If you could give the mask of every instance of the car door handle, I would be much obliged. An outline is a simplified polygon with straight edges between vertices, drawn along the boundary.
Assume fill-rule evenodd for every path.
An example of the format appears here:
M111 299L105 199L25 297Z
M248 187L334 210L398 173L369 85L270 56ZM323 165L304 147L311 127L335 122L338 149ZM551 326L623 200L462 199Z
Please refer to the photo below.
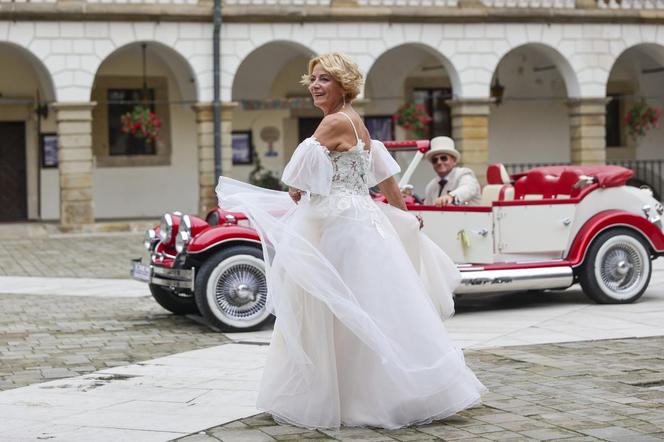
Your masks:
M564 226L569 226L571 223L572 222L570 218L568 217L566 217L561 220L561 221Z
M484 228L481 229L476 231L471 231L474 233L480 236L485 237L487 236L489 232L488 229Z

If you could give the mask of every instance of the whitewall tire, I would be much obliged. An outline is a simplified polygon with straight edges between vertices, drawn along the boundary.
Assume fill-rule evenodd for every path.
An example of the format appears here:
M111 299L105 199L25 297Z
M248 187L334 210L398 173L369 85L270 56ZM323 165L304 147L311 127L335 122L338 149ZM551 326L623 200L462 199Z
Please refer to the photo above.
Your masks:
M235 245L223 249L209 257L200 268L196 277L195 290L196 303L200 312L210 325L224 331L252 331L260 328L272 318L267 309L267 286L265 276L265 267L262 257L262 252L259 248L247 245Z
M584 263L579 274L579 280L584 291L590 298L599 303L609 303L616 304L633 302L642 296L648 286L652 271L651 256L648 246L638 233L625 228L617 228L602 233L590 244Z

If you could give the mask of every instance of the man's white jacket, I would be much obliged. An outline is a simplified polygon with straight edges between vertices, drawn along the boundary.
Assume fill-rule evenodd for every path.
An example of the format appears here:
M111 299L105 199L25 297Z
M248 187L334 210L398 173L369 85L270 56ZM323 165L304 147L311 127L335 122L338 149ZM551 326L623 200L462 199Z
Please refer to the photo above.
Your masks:
M462 167L455 167L443 178L447 181L441 190L439 183L441 179L439 176L431 180L427 185L425 191L425 204L432 205L438 197L447 194L456 197L461 204L479 205L481 200L481 189L478 181L471 169Z

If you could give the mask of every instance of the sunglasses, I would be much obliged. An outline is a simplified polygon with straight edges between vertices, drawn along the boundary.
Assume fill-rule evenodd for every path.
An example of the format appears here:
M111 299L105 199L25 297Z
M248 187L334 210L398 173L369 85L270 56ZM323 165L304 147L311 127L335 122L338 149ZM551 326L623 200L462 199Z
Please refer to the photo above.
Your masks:
M439 160L443 162L447 162L450 157L447 155L440 155L432 158L431 161L432 164L436 164Z

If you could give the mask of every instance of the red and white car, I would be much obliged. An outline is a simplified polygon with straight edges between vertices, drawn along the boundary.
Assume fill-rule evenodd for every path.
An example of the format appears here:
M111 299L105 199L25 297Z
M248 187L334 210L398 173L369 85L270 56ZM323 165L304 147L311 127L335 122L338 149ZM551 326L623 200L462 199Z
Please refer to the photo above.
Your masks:
M634 174L631 170L615 166L564 166L542 167L509 176L500 164L492 164L487 169L488 185L483 188L482 206L455 206L440 208L417 204L408 196L408 209L421 214L424 219L424 232L444 249L457 264L463 276L455 295L553 289L564 289L578 282L588 297L599 303L629 303L638 299L647 288L652 271L651 261L664 254L663 207L648 190L627 186L626 181ZM160 226L146 232L145 246L150 253L150 264L133 261L132 276L147 282L156 301L174 314L199 313L215 328L227 331L245 331L257 329L271 319L266 307L267 291L260 239L244 214L215 209L208 214L205 220L176 212L163 215ZM429 141L385 142L391 151L415 151L415 156L399 182L404 187L429 146Z

